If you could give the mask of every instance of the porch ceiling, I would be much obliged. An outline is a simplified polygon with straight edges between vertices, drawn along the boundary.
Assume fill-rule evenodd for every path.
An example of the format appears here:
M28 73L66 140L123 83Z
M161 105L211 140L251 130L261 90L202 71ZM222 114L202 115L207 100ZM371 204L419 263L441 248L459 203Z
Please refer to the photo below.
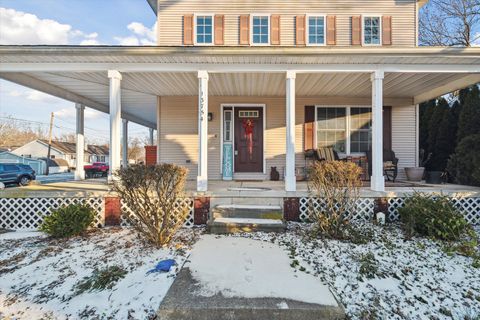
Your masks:
M210 70L209 95L218 96L285 96L285 74L280 71L298 70L296 88L297 96L354 97L371 97L370 70L379 69L385 71L384 98L405 98L417 103L480 81L480 48L457 49L421 48L330 49L324 48L221 48L212 49L202 48L144 47L137 48L113 47L70 47L0 46L0 77L65 99L84 104L101 111L108 112L109 96L107 69L119 70L122 74L122 106L124 118L151 127L155 127L156 111L156 96L198 95L198 80L195 70Z

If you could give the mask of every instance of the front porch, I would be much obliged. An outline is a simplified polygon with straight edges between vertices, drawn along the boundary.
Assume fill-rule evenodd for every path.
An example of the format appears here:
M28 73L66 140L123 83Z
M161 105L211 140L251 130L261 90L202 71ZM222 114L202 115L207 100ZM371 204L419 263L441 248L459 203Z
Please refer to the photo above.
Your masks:
M146 47L134 48L100 47L56 47L2 46L0 50L0 77L77 103L77 180L84 179L82 156L84 140L84 106L110 113L110 173L114 172L127 162L126 149L128 138L128 122L132 121L150 127L150 144L154 143L153 130L157 130L157 162L169 162L188 167L192 178L197 180L195 192L207 194L215 187L214 179L231 178L239 170L226 172L227 159L242 155L240 150L224 148L230 142L225 139L224 113L246 104L256 104L256 112L263 106L264 116L263 120L264 140L258 143L260 156L250 157L262 162L260 166L244 166L242 172L252 168L266 180L271 166L282 167L283 191L285 195L302 194L307 188L301 183L297 183L297 168L303 166L303 152L308 144L312 149L319 146L319 136L316 128L307 126L306 107L315 107L314 115L309 123L317 123L319 108L345 108L340 114L350 115L353 108L367 108L371 114L371 130L369 139L354 141L348 120L337 131L341 138L334 138L333 143L342 140L343 152L349 157L358 147L362 152L371 149L371 169L370 189L381 194L388 193L383 172L384 124L384 107L392 107L391 148L400 154L399 168L418 165L418 103L475 83L480 82L480 50L475 48L300 48L204 48ZM330 143L332 139L325 133L324 143ZM366 148L362 143L372 144Z

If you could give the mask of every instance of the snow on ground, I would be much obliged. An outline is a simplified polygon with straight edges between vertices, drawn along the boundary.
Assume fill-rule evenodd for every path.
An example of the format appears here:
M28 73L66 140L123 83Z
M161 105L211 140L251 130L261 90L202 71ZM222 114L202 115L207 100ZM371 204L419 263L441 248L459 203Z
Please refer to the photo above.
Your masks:
M436 242L426 239L405 240L399 228L394 225L383 227L363 224L362 228L373 238L367 244L360 244L330 240L322 240L310 237L311 225L290 223L288 231L284 234L269 234L261 233L241 234L240 236L283 245L291 254L292 263L300 270L310 272L329 285L339 297L346 309L347 315L352 319L480 319L480 269L472 266L472 258L457 255L449 256L442 250L442 246ZM277 265L271 264L271 273L277 272Z
M132 229L109 228L96 230L83 237L75 237L69 240L54 240L46 238L39 233L5 233L0 235L0 319L11 317L17 319L145 319L152 318L159 305L189 253L191 245L198 232L189 230L182 230L170 248L158 249L143 243ZM79 294L75 292L76 284L85 277L91 276L94 269L103 269L108 266L119 266L129 272L110 289ZM167 273L146 273L162 259L175 259L177 266Z
M243 238L224 237L211 235L203 235L193 248L189 260L184 266L189 268L194 279L202 286L198 294L209 297L221 292L226 297L260 298L265 297L282 298L325 305L338 305L334 297L326 286L318 279L309 274L295 270L290 266L291 262L286 251L277 244Z

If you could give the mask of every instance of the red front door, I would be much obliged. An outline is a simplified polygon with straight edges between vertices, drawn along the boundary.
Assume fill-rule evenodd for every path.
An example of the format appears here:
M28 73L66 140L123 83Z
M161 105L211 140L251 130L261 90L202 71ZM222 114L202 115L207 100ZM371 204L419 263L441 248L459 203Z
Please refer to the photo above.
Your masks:
M235 153L235 172L263 172L263 108L253 107L236 107L234 112L235 130L235 143L234 147Z

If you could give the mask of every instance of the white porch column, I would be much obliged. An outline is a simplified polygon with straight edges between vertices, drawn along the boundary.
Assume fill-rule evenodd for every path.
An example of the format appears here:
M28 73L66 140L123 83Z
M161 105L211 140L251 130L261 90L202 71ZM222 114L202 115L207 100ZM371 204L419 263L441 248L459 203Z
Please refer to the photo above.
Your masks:
M208 139L208 84L209 76L207 71L198 71L199 86L198 101L198 125L199 147L198 164L197 187L197 191L207 191L208 187L208 174L207 170L208 164L207 165Z
M128 162L128 120L124 119L122 119L122 167L125 168L127 167L129 163Z
M84 151L85 147L84 130L84 113L85 107L81 104L77 103L75 104L76 112L76 163L75 176L75 180L85 180L84 161Z
M293 71L287 71L286 78L286 161L285 184L285 191L296 191L295 161L295 85L296 73Z
M156 120L157 126L157 138L156 142L157 150L156 154L157 160L157 164L160 164L161 160L160 155L160 151L161 131L161 98L159 95L157 98Z
M152 145L154 145L154 130L153 128L149 128L149 143L150 147Z
M385 183L383 171L383 87L384 71L376 71L371 75L372 87L372 166L371 189L375 191L385 191Z
M108 78L110 79L109 92L110 90L109 99L110 129L110 144L109 169L108 180L111 181L114 179L114 173L120 168L121 152L120 142L121 126L121 82L122 76L117 70L108 70Z

